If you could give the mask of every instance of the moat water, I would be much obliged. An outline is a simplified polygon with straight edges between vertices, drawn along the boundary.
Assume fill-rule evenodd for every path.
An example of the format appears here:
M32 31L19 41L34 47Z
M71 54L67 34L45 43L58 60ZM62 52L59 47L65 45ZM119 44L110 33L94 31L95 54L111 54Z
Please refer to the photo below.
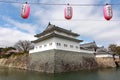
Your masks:
M42 73L31 71L19 70L21 69L6 68L0 67L0 80L120 80L120 68L112 68L106 69L90 70L86 70L75 72L60 73L58 74L50 74Z

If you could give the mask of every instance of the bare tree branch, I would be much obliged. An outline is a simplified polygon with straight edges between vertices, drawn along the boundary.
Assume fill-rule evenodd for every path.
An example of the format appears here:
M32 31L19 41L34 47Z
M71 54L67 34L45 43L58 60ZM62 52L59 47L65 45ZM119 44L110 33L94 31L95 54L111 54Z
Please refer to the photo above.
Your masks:
M33 44L29 41L25 40L26 41L20 41L22 40L19 41L13 46L20 52L28 53L29 51L29 50L33 48Z

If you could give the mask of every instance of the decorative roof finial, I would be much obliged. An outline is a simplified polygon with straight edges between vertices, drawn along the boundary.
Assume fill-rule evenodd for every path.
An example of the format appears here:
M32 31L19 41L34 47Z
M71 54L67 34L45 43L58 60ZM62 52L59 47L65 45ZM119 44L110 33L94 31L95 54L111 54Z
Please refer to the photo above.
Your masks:
M94 40L93 43L96 43Z
M51 25L50 21L48 24L49 25Z

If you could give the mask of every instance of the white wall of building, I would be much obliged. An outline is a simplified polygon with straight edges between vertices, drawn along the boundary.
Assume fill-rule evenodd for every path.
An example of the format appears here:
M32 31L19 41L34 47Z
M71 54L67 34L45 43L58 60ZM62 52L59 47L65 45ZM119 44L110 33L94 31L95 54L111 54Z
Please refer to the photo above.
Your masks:
M99 54L101 55L96 55L96 57L114 57L110 54Z
M56 46L54 45L56 45L54 41L54 38L49 38L51 39L45 40L35 44L34 47L34 49L30 50L29 53L39 52L52 49L55 49Z
M114 57L119 59L119 56L115 55L117 56Z
M79 42L76 42L64 39L58 38L54 38L54 42L57 44L58 44L57 46L56 44L56 49L64 50L71 51L80 51L79 44ZM59 44L60 44L61 45L59 45Z
M79 42L76 42L64 39L55 37L48 39L35 44L34 49L29 51L29 53L32 53L44 51L54 49L61 50L72 51L79 52L90 53L94 53L92 51L80 50L80 48L79 44L80 46Z

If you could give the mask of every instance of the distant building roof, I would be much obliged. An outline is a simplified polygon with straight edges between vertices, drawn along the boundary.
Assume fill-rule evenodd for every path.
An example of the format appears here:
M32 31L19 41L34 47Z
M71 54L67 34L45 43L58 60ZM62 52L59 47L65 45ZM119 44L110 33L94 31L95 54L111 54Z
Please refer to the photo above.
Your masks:
M102 47L98 47L97 50L97 52L108 52L106 48Z
M85 50L96 51L97 47L98 48L95 42L95 41L88 43L80 44L80 48Z
M93 42L81 44L80 47L85 48L90 48L97 47L96 43L95 42L94 40Z
M34 35L36 36L34 37L39 37L54 31L56 30L57 31L65 33L69 35L76 36L74 37L81 36L79 34L75 33L74 34L71 30L67 30L59 27L51 24L49 23L47 27L42 33Z

